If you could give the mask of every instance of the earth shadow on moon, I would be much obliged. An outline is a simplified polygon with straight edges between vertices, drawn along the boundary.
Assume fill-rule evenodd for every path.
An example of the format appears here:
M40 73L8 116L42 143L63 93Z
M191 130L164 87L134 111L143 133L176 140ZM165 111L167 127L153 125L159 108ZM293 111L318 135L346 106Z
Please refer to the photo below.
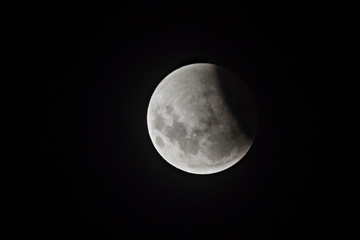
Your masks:
M223 94L222 93L223 100L226 104L233 117L235 118L242 130L249 139L254 139L257 129L257 114L256 105L253 97L249 94L250 92L248 88L236 75L231 72L220 66L216 65L215 71L218 79L219 87ZM229 74L231 74L233 78L229 78Z

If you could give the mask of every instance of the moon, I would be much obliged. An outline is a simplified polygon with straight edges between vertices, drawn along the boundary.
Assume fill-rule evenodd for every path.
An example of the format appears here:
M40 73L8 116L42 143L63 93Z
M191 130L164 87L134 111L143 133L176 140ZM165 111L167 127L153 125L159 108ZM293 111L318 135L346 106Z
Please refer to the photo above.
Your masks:
M160 82L153 93L150 100L147 113L147 126L152 143L160 155L171 165L185 172L196 174L213 174L229 168L241 160L249 150L254 140L257 127L257 113L254 99L245 83L233 73L221 66L208 63L197 63L184 66L173 71Z

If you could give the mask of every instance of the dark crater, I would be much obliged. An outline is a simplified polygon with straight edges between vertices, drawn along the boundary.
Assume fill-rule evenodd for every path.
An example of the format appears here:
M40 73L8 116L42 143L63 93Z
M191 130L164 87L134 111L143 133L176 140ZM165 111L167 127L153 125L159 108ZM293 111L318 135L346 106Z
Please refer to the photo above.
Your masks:
M187 134L186 128L185 128L184 124L180 123L176 121L175 120L171 126L166 126L165 131L166 131L165 135L169 137L171 140L171 141L175 140L180 141L180 139L184 138Z
M156 143L160 148L164 147L164 143L161 137L157 136L156 139Z
M179 141L179 142L181 150L183 150L185 153L194 154L194 155L198 153L199 149L199 145L197 140L188 138L184 138Z
M165 127L165 123L163 118L160 114L156 113L155 118L153 123L155 128L159 130L160 131Z
M239 134L235 132L235 129L234 131L224 132L219 132L211 135L206 139L211 142L211 147L205 152L203 153L211 160L216 161L220 160L224 157L230 155L232 151L235 146L235 144L239 142L237 138L238 138Z
M173 111L173 107L169 105L168 104L165 108L166 113L170 115L170 113L171 115Z

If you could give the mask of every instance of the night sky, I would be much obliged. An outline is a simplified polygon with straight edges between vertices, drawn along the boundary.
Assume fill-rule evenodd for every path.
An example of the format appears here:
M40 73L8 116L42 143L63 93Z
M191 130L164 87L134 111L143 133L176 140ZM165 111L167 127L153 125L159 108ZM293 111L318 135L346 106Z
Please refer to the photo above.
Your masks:
M340 160L329 154L331 138L335 126L328 120L338 107L331 100L340 96L339 84L349 78L355 42L355 7L345 4L321 4L316 1L283 4L245 3L230 4L209 2L197 3L142 3L134 1L107 1L78 4L59 1L30 1L9 7L9 17L5 17L3 33L5 40L6 68L2 73L3 121L1 132L4 140L1 172L2 212L6 223L0 237L4 239L215 239L294 239L335 237L349 240L354 235L356 222L351 220L354 215L351 205L355 195L352 186L341 182L348 175L337 166ZM158 83L172 71L184 65L198 62L214 63L225 67L241 77L253 93L258 109L259 119L257 135L249 152L239 163L223 172L205 176L193 175L176 169L163 160L153 146L147 131L146 117L149 100Z

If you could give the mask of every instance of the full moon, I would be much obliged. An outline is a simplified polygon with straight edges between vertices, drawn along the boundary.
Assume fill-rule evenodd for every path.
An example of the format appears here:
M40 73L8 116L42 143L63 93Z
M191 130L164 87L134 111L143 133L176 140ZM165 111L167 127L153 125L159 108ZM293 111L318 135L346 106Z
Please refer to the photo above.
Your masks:
M243 81L230 71L218 65L206 63L198 63L184 66L172 72L163 79L156 88L150 100L147 115L147 124L150 137L154 146L160 155L171 165L186 172L196 174L213 174L229 168L242 159L251 147L256 133L257 123L257 113L254 100L248 88Z

